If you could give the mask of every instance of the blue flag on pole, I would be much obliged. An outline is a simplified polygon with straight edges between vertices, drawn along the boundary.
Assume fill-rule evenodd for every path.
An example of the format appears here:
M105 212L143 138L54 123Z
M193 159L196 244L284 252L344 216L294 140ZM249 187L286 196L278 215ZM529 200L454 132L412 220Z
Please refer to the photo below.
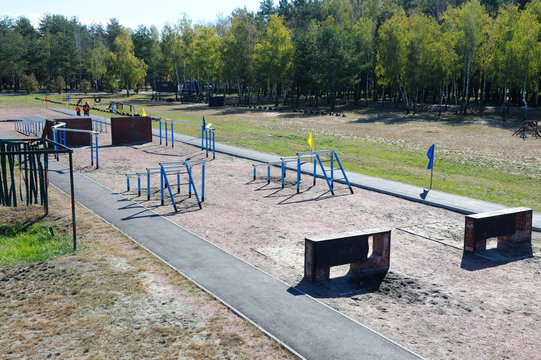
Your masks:
M427 153L427 158L428 156L429 162L427 168L427 169L431 169L433 168L434 152L435 144L433 144L429 149Z

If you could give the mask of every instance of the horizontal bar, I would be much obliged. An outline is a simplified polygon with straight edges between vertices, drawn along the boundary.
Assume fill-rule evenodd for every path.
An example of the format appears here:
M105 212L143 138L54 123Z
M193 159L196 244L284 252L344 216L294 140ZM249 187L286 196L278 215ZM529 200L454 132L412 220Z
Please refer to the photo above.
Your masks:
M297 153L297 156L311 156L309 155L315 156L316 154L321 155L319 154L331 153L335 151L333 150L325 150L321 151L317 151L309 152Z

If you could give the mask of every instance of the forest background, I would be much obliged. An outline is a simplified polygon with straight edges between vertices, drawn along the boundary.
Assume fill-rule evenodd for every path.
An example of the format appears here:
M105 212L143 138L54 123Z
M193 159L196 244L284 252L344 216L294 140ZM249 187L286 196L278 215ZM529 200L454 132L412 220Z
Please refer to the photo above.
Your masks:
M496 105L508 110L510 105L525 106L539 104L539 80L541 73L541 1L471 0L282 0L275 7L272 0L262 0L256 13L240 8L208 25L195 24L186 16L160 29L141 25L136 29L125 28L113 17L105 27L99 24L82 25L77 17L46 14L35 28L27 18L0 18L0 90L5 91L80 91L101 90L113 92L124 89L130 92L148 89L161 81L179 82L196 81L205 94L221 93L236 94L241 103L248 104L261 97L298 105L301 98L314 106L325 104L333 111L337 102L368 105L370 101L392 101L414 112L418 103L438 104L440 109L450 105L466 114L469 106Z

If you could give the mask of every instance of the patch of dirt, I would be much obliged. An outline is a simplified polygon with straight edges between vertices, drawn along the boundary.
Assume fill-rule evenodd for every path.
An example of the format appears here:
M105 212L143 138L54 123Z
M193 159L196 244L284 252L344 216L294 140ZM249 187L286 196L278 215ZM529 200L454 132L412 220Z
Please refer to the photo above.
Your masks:
M541 300L541 234L534 233L530 254L494 259L463 253L460 233L465 223L463 215L359 189L352 196L342 184L335 185L336 196L331 195L324 181L319 180L313 187L311 177L303 177L300 194L296 193L293 176L289 171L286 186L283 190L278 180L279 169L274 169L271 183L267 185L266 174L262 173L252 181L252 162L220 154L206 165L205 201L200 211L193 197L187 197L188 187L185 175L181 177L179 194L174 195L180 211L174 213L169 197L165 193L166 205L160 206L159 178L151 178L151 200L146 199L146 178L142 179L143 194L138 197L136 182L132 182L131 190L127 192L124 172L138 172L162 162L204 158L203 151L177 142L174 149L159 145L157 141L142 145L111 147L108 134L101 134L100 139L100 170L89 167L90 151L86 147L75 149L74 165L77 170L132 200L149 208L343 313L427 358L436 359L492 359L496 358L535 359L541 344L540 332ZM331 280L313 283L303 280L304 237L370 228L390 228L392 232L391 249L391 270L384 279L360 280L350 277L348 265L331 268ZM463 136L451 136L453 130L439 136L446 146L460 148L459 139L469 139L471 148L491 156L492 146L486 141L474 142L486 135L494 143L509 130L480 126L480 131L463 130ZM413 136L424 128L438 125L380 119L366 132L381 139L390 136L419 139ZM342 126L340 121L352 121L349 117L332 119L321 117L300 120L315 122L328 129ZM286 119L285 114L280 114L284 123L297 124L297 119ZM196 185L200 186L200 170L194 167ZM11 128L0 123L0 131L9 132ZM176 189L177 182L172 175L169 179ZM192 111L177 104L178 110ZM462 142L463 150L470 146ZM517 160L520 149L514 151ZM253 114L244 114L245 119Z

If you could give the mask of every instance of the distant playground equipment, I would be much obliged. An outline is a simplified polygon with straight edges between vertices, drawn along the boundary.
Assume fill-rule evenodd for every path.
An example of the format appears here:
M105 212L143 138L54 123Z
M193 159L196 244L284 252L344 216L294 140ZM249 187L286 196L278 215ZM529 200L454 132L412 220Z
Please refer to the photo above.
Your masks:
M0 179L0 204L4 206L17 207L18 197L24 205L37 204L43 205L46 216L49 208L48 197L48 182L47 175L49 166L48 155L69 154L69 169L72 213L73 247L75 251L77 246L76 237L75 202L73 177L72 150L63 145L44 138L34 138L32 139L0 139Z
M536 120L530 120L528 121L524 121L521 127L516 130L513 134L513 136L519 136L523 139L527 138L526 132L530 131L534 134L531 135L536 138L541 138L541 134L539 132L538 121Z
M297 193L300 193L301 171L302 173L301 166L308 163L307 161L303 161L303 159L313 159L313 185L316 185L317 169L317 164L320 167L322 176L325 180L332 195L335 195L334 190L334 182L340 180L344 180L350 191L353 195L353 190L336 152L335 150L325 150L323 151L316 151L299 153L295 156L291 157L283 157L280 161L257 164L253 164L253 180L257 179L256 168L263 166L267 166L267 184L269 184L271 177L270 172L271 166L280 167L281 173L281 185L283 189L285 186L285 180L287 164L290 163L296 163L296 185ZM341 172L342 177L335 177L335 170ZM322 163L329 162L330 164L330 168L326 169ZM339 167L335 168L335 161L338 166Z
M176 175L176 181L177 193L180 193L181 184L180 182L182 174L188 174L188 195L190 199L194 193L199 208L202 209L202 202L204 202L205 168L206 160L185 160L187 161L159 163L159 167L146 168L146 172L132 173L126 174L127 191L130 191L130 178L137 178L138 196L141 196L141 177L146 175L147 183L147 200L150 200L151 186L151 175L158 174L160 175L160 193L161 205L165 204L164 195L164 189L167 188L175 212L178 212L177 206L174 197L171 184L168 179L168 175ZM193 175L192 170L192 166L201 165L201 197L199 197Z

